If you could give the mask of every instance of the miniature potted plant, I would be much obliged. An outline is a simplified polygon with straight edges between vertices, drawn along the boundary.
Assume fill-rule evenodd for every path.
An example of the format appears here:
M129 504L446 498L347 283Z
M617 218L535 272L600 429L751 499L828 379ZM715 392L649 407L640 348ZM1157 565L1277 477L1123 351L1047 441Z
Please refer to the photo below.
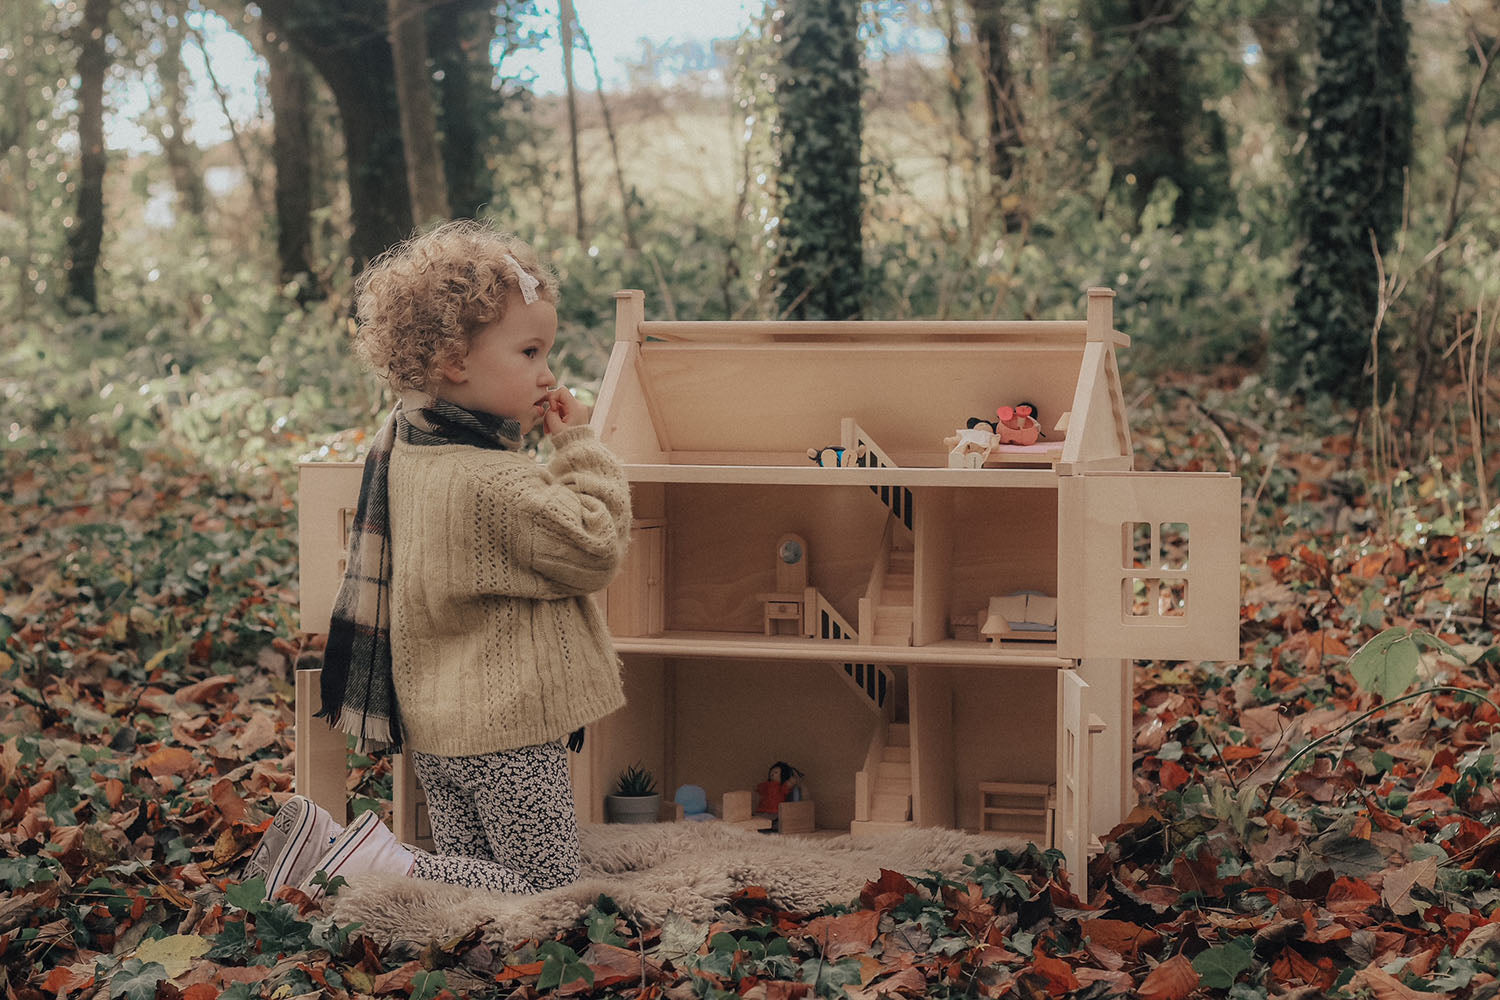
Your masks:
M616 782L614 793L605 797L609 821L617 823L652 823L658 821L661 802L661 797L657 790L654 778L650 771L642 768L637 764L629 767L620 774Z

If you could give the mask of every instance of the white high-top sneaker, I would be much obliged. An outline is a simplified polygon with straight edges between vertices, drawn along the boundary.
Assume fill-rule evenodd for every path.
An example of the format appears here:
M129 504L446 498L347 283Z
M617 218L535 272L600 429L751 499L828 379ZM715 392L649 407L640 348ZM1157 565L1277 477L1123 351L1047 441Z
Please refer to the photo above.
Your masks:
M266 898L271 899L282 885L299 885L312 871L312 865L326 850L343 828L329 813L302 795L293 795L278 811L269 827L245 865L241 880L263 877L266 884Z
M322 886L313 884L313 879L319 871L326 873L328 882L339 876L349 879L367 873L409 874L414 866L415 855L400 843L396 837L381 821L376 812L370 811L362 814L338 835L320 859L314 863L299 887L313 900L320 899L325 892Z

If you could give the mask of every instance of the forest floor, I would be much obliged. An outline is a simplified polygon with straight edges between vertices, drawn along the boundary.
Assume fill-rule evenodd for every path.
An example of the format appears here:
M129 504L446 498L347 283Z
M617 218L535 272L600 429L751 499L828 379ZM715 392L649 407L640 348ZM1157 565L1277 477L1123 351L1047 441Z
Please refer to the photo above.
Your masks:
M467 938L383 949L352 928L339 927L294 893L269 905L235 881L241 863L291 784L292 665L310 652L295 627L295 501L276 474L231 475L166 442L155 453L126 453L98 426L0 451L10 501L0 511L0 971L5 998L373 995L620 996L631 1000L907 996L1284 996L1481 997L1500 995L1500 841L1494 773L1500 657L1493 645L1500 514L1461 463L1482 449L1441 428L1408 468L1375 467L1352 415L1304 412L1253 382L1227 378L1136 397L1138 467L1233 470L1244 479L1241 662L1137 664L1134 779L1142 802L1089 865L1087 899L1069 894L1055 854L987 855L956 883L918 872L881 874L858 899L823 913L791 913L748 891L689 947L667 952L661 927L639 927L604 898L577 928L502 956ZM355 807L376 807L389 791L388 763L356 760Z

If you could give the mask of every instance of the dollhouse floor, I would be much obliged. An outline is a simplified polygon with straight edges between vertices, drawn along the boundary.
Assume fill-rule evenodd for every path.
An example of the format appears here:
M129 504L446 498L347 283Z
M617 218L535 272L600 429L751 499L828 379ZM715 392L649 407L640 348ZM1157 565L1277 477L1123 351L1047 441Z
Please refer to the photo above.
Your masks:
M865 645L786 636L766 636L753 633L692 631L668 631L656 637L619 637L614 640L618 653L670 657L699 657L752 660L784 660L910 664L954 664L1061 669L1072 666L1073 661L1057 657L1055 642L1006 642L999 644L961 640L944 640L922 646Z

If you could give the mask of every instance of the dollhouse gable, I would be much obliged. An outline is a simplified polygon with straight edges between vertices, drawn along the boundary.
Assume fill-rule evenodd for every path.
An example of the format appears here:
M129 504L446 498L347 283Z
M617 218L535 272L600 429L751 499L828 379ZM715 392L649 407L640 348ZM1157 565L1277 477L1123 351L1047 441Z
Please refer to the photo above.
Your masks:
M807 449L840 444L841 422L851 416L897 467L920 469L947 468L949 449L943 441L975 417L994 421L999 406L1029 403L1042 426L1035 445L1004 449L988 464L1048 468L1063 462L1070 467L1129 468L1131 445L1113 351L1129 339L1108 327L1107 308L1093 321L1055 321L646 322L641 291L618 292L617 339L598 398L594 423L604 441L629 466L808 467Z

